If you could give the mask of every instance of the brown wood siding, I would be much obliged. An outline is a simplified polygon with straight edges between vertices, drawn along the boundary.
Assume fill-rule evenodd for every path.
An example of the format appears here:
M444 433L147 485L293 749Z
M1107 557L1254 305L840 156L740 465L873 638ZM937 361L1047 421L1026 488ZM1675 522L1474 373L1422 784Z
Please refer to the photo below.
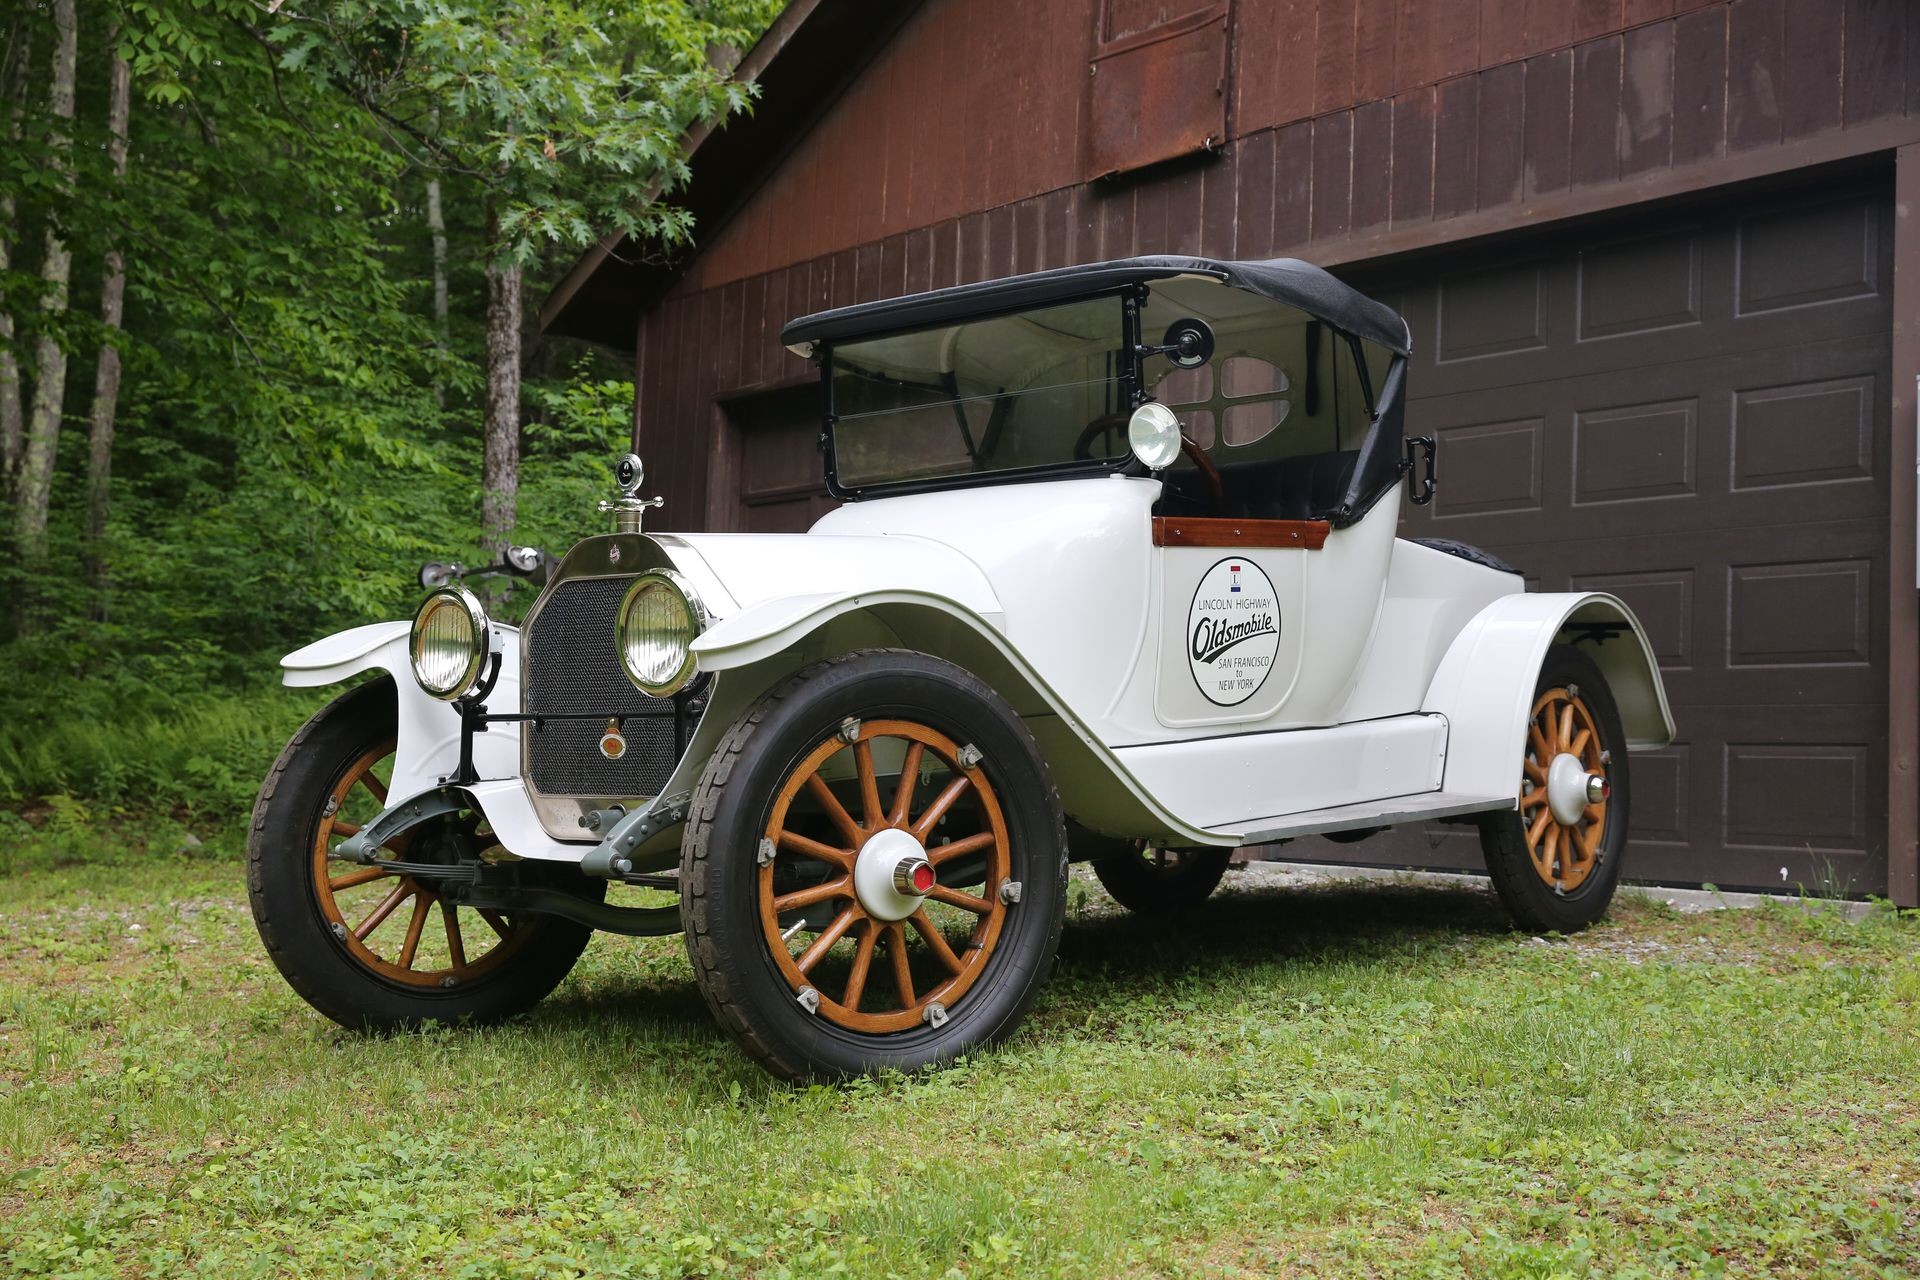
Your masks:
M1906 114L1920 101L1920 7L1880 0L1614 0L1571 6L1546 0L1395 4L1377 0L1279 0L1235 5L1229 141L1213 160L1154 174L1141 183L1136 241L1152 249L1215 248L1253 216L1264 221L1248 241L1282 251L1372 228L1395 228L1508 207L1524 218L1521 202ZM677 287L690 293L1003 208L1026 225L996 228L1016 249L1010 270L1061 261L1062 226L1033 223L1032 199L1062 212L1085 175L1087 89L1096 0L1068 0L1045 7L1044 37L1036 37L1015 0L931 0L736 212L718 226ZM1203 221L1202 191L1233 192L1238 217ZM866 263L878 288L896 278L876 261ZM846 298L874 296L852 277L841 283Z
M1237 16L1307 12L1310 38L1275 18L1270 66L1232 78L1234 138L1217 159L1117 183L1079 184L1077 97L1045 98L1053 115L1001 136L994 103L960 112L929 106L910 76L837 104L729 221L714 224L710 248L643 319L636 348L636 436L663 497L662 528L707 528L721 496L708 485L778 496L778 477L731 473L723 442L742 440L725 407L744 392L806 383L812 369L776 344L785 320L833 304L1077 261L1176 249L1250 258L1286 253L1348 263L1407 245L1483 234L1664 191L1680 191L1913 140L1901 116L1920 117L1920 5L1897 0L1739 0L1569 7L1553 0L1486 0L1478 27L1481 68L1437 81L1409 80L1402 6L1354 1L1353 22L1393 25L1394 75L1355 62L1353 103L1321 111L1315 0L1242 1ZM1829 862L1859 888L1884 881L1885 814L1911 828L1912 796L1892 796L1876 761L1915 735L1885 736L1885 699L1873 711L1862 688L1819 686L1795 741L1801 761L1740 723L1683 705L1692 752L1683 766L1652 766L1640 790L1652 806L1686 774L1688 817L1696 833L1642 823L1667 866L1723 882L1819 874ZM1790 856L1775 818L1709 819L1712 786L1760 787L1781 770L1847 778L1846 805L1825 845ZM1828 685L1849 669L1885 682L1890 625L1910 635L1906 612L1890 620L1884 551L1829 539L1792 552L1832 570L1812 585L1867 594L1868 666L1838 649L1811 664ZM945 31L949 45L922 59L942 104L968 92L976 46L936 20L955 0L934 0L896 39L895 52ZM923 139L891 122L822 151L853 100L868 114L910 101ZM1756 565L1724 534L1683 536L1696 567ZM1793 584L1755 569L1732 584L1756 600ZM1674 567L1581 567L1566 558L1566 580ZM1903 836L1896 889L1911 897L1910 836ZM1776 664L1772 655L1739 655L1735 675ZM1721 653L1727 643L1701 630L1694 652ZM905 147L904 194L898 168L873 157ZM796 467L806 452L789 442L776 452ZM1885 477L1884 442L1875 436L1875 478ZM1330 856L1351 858L1371 847L1327 846ZM1304 57L1315 70L1303 79L1286 69ZM1252 129L1253 101L1273 124Z

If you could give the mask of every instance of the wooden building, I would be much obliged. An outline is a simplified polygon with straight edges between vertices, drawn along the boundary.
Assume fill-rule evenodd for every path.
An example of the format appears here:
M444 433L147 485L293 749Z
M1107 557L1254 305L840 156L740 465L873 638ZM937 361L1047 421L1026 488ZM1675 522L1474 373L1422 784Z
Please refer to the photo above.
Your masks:
M1405 532L1471 540L1521 565L1539 589L1602 588L1627 598L1650 628L1682 735L1673 748L1634 759L1636 875L1735 886L1829 885L1916 902L1916 828L1920 820L1915 458L1920 294L1920 5L1893 0L796 0L742 65L765 89L754 115L697 140L689 193L700 245L668 263L610 243L584 258L544 308L547 326L633 350L639 390L634 429L674 528L798 530L825 509L811 370L776 343L784 319L830 306L1075 262L1162 251L1241 259L1296 255L1330 267L1407 315L1414 337L1408 428L1440 439L1439 500L1405 516ZM1472 840L1437 827L1321 854L1446 866L1475 860Z

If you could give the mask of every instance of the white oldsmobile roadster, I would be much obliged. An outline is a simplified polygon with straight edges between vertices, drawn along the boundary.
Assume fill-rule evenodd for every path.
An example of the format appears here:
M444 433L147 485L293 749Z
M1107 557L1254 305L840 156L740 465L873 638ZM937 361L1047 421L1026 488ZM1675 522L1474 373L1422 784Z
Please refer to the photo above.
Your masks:
M1307 264L1149 257L1046 272L856 306L793 321L782 339L821 368L826 481L843 504L803 535L643 534L640 460L621 460L613 533L580 541L554 569L521 628L499 624L456 582L435 589L413 619L344 631L284 658L286 683L320 686L379 671L325 708L288 744L262 789L250 850L252 903L264 941L289 983L321 1012L355 1028L503 1018L530 1007L561 981L593 931L684 935L695 978L719 1022L769 1071L799 1079L935 1063L1009 1034L1037 997L1061 936L1069 859L1087 858L1118 902L1150 913L1198 905L1238 846L1436 821L1477 824L1494 886L1525 928L1575 930L1602 915L1620 877L1629 830L1629 751L1666 745L1674 731L1658 672L1637 620L1611 595L1528 593L1519 571L1470 546L1396 539L1401 503L1433 494L1433 442L1402 439L1409 330L1396 313ZM677 905L608 902L614 883L677 895Z

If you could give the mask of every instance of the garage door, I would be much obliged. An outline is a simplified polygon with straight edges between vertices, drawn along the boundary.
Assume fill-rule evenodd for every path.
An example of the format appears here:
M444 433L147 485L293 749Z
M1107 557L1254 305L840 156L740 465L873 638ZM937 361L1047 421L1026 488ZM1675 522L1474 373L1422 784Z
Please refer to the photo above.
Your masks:
M1634 850L1629 875L1728 886L1835 885L1856 892L1885 887L1887 547L1891 259L1891 198L1878 187L1755 204L1639 231L1577 234L1528 253L1458 258L1423 270L1417 284L1370 282L1408 316L1415 342L1408 429L1438 437L1441 486L1434 504L1407 517L1402 534L1460 538L1499 552L1543 591L1602 589L1625 598L1648 626L1681 734L1675 747L1634 758ZM1477 863L1477 844L1457 829L1435 827L1319 854L1432 864Z

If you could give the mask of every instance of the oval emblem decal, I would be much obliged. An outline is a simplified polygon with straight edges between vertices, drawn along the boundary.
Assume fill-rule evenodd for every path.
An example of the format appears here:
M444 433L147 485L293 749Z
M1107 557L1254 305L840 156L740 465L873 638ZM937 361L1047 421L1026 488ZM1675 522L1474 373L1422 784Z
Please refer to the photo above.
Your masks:
M1259 690L1273 667L1278 650L1281 623L1276 591L1267 575L1249 558L1225 558L1211 566L1201 577L1190 608L1187 637L1189 667L1199 691L1214 705L1233 706L1245 702Z

